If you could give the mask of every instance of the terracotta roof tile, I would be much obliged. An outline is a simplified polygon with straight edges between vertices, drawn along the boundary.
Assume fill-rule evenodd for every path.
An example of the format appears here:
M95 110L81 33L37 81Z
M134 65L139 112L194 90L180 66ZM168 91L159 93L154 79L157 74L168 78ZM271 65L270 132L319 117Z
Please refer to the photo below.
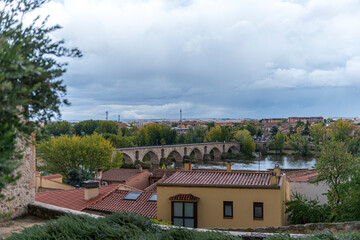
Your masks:
M144 191L152 191L156 192L157 190L157 184L160 183L164 182L168 177L166 177L168 176L164 174L162 178L156 182L144 189Z
M123 168L125 169L111 169L103 173L102 176L101 180L104 181L109 181L124 182L128 180L130 178L139 174L139 170L137 169L127 169Z
M155 169L152 173L151 177L156 178L162 178L164 174L165 174L169 177L173 175L176 172L180 170L172 169Z
M314 182L318 175L318 173L313 170L315 169L302 169L304 170L291 171L287 172L286 175L289 181L294 182Z
M71 190L65 190L49 192L38 192L35 197L35 201L41 202L57 206L80 211L84 209L88 206L100 200L105 197L109 194L117 189L118 185L112 185L108 186L102 186L98 197L88 200L89 201L84 200L84 188L80 188Z
M178 171L173 175L163 182L163 184L175 184L206 185L231 185L254 186L263 186L270 185L270 180L271 172L230 172L208 171Z
M117 211L118 212L134 212L146 217L152 218L156 218L157 214L157 202L148 201L150 197L155 193L153 192L143 192L135 201L127 200L123 200L123 198L132 191L118 190L109 195L105 198L90 206L85 209L89 210L98 211L108 213Z
M195 195L189 194L177 194L177 195L170 197L169 200L176 201L198 201L199 199L200 198L193 196Z

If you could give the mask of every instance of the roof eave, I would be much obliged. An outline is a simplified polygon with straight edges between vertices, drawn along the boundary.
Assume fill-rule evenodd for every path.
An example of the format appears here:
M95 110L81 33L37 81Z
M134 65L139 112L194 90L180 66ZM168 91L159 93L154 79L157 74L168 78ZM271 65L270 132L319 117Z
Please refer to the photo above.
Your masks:
M280 186L278 185L238 185L220 184L192 184L174 183L158 183L157 186L164 186L183 187L207 187L226 188L238 188L257 189L280 189Z

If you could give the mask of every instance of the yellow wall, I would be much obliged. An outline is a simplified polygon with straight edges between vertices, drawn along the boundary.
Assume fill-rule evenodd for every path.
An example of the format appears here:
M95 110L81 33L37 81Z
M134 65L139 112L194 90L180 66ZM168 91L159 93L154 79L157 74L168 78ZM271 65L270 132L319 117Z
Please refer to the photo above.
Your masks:
M56 178L54 178L50 180L42 178L38 173L36 176L36 192L38 192L40 187L43 188L54 189L65 190L69 190L74 189L74 187L66 184L62 183L62 177Z
M197 207L198 211L198 228L253 228L269 226L278 226L285 225L285 212L284 202L286 193L285 182L281 189L255 189L233 188L185 187L165 186L157 185L157 219L162 221L171 222L171 202L168 198L179 194L191 194L199 198ZM233 201L233 219L223 219L223 201ZM253 202L263 202L263 220L253 220Z

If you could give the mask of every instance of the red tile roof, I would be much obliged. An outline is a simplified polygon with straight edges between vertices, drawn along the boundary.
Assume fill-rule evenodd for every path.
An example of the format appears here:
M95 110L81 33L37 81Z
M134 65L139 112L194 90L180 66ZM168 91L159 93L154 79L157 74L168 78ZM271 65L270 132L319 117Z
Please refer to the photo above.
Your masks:
M139 170L137 169L127 169L123 168L125 169L111 169L103 173L102 176L101 180L103 181L124 182L128 180L130 178L139 174Z
M117 190L105 198L90 206L85 209L89 210L98 211L108 213L117 211L118 212L134 212L146 217L152 218L156 218L157 214L157 202L148 202L149 198L155 193L153 192L143 192L135 201L127 200L122 200L130 191L121 190Z
M202 171L178 171L162 183L159 184L164 185L170 184L181 185L215 185L252 186L270 186L270 180L271 172L236 172Z
M315 169L302 169L304 170L291 171L287 172L286 175L289 181L294 182L314 182L318 175L318 173L313 170Z
M88 200L89 201L84 200L84 188L80 188L71 190L64 190L49 192L40 192L36 193L35 200L36 201L65 208L76 210L80 211L84 209L88 206L99 201L117 189L118 185L111 185L109 186L102 186L98 197Z
M162 178L165 173L168 177L169 177L173 175L176 172L180 170L172 169L158 169L154 170L151 174L151 177L154 178Z
M195 195L189 194L177 194L177 195L170 197L169 200L176 201L198 201L199 199L200 198L193 196Z
M60 174L55 174L55 175L41 176L41 178L45 179L49 179L47 180L55 178L60 178L63 176Z
M156 182L144 189L144 191L152 191L156 192L157 190L157 184L160 183L164 182L168 177L166 177L168 176L164 174L162 178Z

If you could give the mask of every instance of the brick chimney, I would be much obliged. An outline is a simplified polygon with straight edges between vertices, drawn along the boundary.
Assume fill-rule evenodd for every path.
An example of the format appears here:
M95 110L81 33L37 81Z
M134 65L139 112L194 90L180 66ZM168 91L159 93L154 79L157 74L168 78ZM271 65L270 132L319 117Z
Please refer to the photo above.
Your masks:
M191 163L184 163L184 167L185 171L191 171Z
M94 198L98 196L99 194L99 188L100 186L99 181L95 180L88 180L83 182L84 186L84 200L86 200L86 201Z
M227 172L231 172L231 163L228 163L226 164Z

